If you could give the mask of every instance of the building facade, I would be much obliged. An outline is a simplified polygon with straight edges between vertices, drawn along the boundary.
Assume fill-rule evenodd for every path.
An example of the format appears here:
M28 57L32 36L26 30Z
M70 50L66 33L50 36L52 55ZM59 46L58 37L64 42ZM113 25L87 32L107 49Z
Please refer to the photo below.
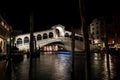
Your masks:
M118 16L114 16L113 14L113 16L109 18L110 17L106 18L102 17L97 19L97 18L93 20L91 24L90 25L90 37L92 46L90 47L94 48L98 47L105 48L105 47L106 37L108 41L107 40L108 44L108 47L111 48L116 48L116 49L120 48L120 32L119 34L120 28L119 29L120 23L119 24L120 19L120 16L116 15Z
M102 28L101 21L98 19L94 19L90 25L90 36L89 34L91 41L91 49L99 49L103 46L103 42L101 36L102 38L102 31L101 33Z
M118 14L114 14L111 18L108 24L107 23L108 37L108 43L110 48L117 48L115 49L120 48L120 31L119 33L120 29L120 15Z
M10 26L2 17L1 15L0 18L0 55L3 55L1 54L5 55L7 52L7 45L10 44L10 33L12 30L11 24Z

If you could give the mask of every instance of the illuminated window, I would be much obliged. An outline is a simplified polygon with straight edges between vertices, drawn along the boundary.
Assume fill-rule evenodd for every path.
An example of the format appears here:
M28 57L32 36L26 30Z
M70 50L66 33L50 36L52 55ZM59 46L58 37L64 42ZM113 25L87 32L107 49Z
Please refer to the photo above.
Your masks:
M22 40L23 39L19 38L17 40L17 45L22 44Z
M98 43L98 40L94 40L94 43Z
M2 21L1 20L1 25L4 26L4 22Z
M24 43L29 43L29 38L27 37L24 38Z
M7 29L7 25L3 26Z

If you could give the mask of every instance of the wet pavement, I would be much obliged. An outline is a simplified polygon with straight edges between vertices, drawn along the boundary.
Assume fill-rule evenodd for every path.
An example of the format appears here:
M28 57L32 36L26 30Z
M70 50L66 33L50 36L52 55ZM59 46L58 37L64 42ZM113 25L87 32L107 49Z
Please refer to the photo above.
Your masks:
M85 72L86 68L85 63L85 57L84 53L82 53L75 55L75 59L74 74L74 79L73 79L73 75L71 73L71 55L67 53L68 54L64 53L66 54L43 54L39 57L35 59L34 57L32 60L30 65L30 60L25 54L23 61L18 61L20 62L14 61L16 62L11 62L11 71L6 71L5 80L81 80L85 80L86 73ZM91 53L90 70L90 79L88 80L119 80L120 78L120 56L116 55L109 55L109 68L108 70L107 63L106 54L104 53Z

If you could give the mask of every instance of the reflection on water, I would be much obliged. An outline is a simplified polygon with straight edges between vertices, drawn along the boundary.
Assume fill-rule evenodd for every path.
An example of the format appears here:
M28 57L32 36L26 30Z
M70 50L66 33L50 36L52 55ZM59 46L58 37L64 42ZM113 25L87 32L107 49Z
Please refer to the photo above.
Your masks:
M32 80L71 80L71 76L70 67L71 63L70 65L71 62L70 59L71 55L69 54L70 55L66 54L57 54L47 55L45 52L45 54L40 56L40 58L35 58L37 59L33 58L32 61L32 76L30 76L31 79L32 77ZM12 80L29 80L29 74L30 59L26 57L26 56L25 54L24 59L22 62L15 63L17 62L13 63L12 61L12 72L11 70L12 76Z
M56 55L42 55L40 58L40 64L37 65L37 69L39 69L37 71L39 72L36 72L40 74L44 76L41 76L43 79L41 80L49 80L47 79L54 80L70 80L71 76L70 78L71 74L70 76L70 55L65 56L67 55L65 55L60 54ZM40 76L38 78L40 79Z
M33 80L72 80L71 77L71 54L65 53L66 54L61 54L64 52L57 54L49 53L45 53L40 55L40 57L32 60L32 76ZM91 62L90 66L91 70L91 76L90 74L91 80L108 80L108 71L107 62L107 58L105 53L91 53ZM11 80L29 80L29 72L30 62L29 58L26 57L26 54L23 61L15 63L17 62L12 62L12 72L11 70L12 75ZM75 55L75 71L74 69L75 79L73 80L85 80L85 57L84 53L80 53L80 54ZM110 77L111 79L109 80L119 80L120 78L120 61L119 56L109 55L109 63ZM8 77L7 74L6 77ZM10 80L10 78L7 79ZM47 55L50 54L52 55Z
M106 54L94 53L92 54L91 55L91 74L92 72L91 76L92 80L109 80L109 74L110 74L110 80L119 80L119 77L118 79L120 72L120 71L116 71L120 69L117 67L120 67L120 66L118 62L120 62L120 61L119 57L115 55L110 55L109 53L109 67L108 69L107 62L107 55ZM111 72L109 73L107 72Z
M45 51L47 52L43 52L40 54L46 54L44 55L49 54L55 54L55 52L49 51Z
M92 80L105 80L106 77L107 79L107 69L106 65L107 67L106 61L106 57L105 56L98 53L93 53L92 57L91 58L91 65L92 73L91 71L92 74L91 75L95 77L92 77Z

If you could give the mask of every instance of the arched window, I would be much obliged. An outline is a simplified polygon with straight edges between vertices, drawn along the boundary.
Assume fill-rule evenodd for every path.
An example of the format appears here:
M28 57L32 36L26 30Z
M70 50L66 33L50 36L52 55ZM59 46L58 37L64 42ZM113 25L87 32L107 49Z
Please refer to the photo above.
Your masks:
M59 37L60 37L60 33L59 29L56 29L56 33L58 36Z
M17 40L17 45L22 44L22 40L23 39L19 38Z
M67 33L65 33L65 37L69 37L69 34Z
M43 39L47 39L47 33L44 33L43 35Z
M27 37L24 38L24 43L29 43L29 38Z
M39 33L37 36L37 40L41 40L42 38L42 37Z
M53 32L50 32L49 34L49 38L52 38L53 36Z

